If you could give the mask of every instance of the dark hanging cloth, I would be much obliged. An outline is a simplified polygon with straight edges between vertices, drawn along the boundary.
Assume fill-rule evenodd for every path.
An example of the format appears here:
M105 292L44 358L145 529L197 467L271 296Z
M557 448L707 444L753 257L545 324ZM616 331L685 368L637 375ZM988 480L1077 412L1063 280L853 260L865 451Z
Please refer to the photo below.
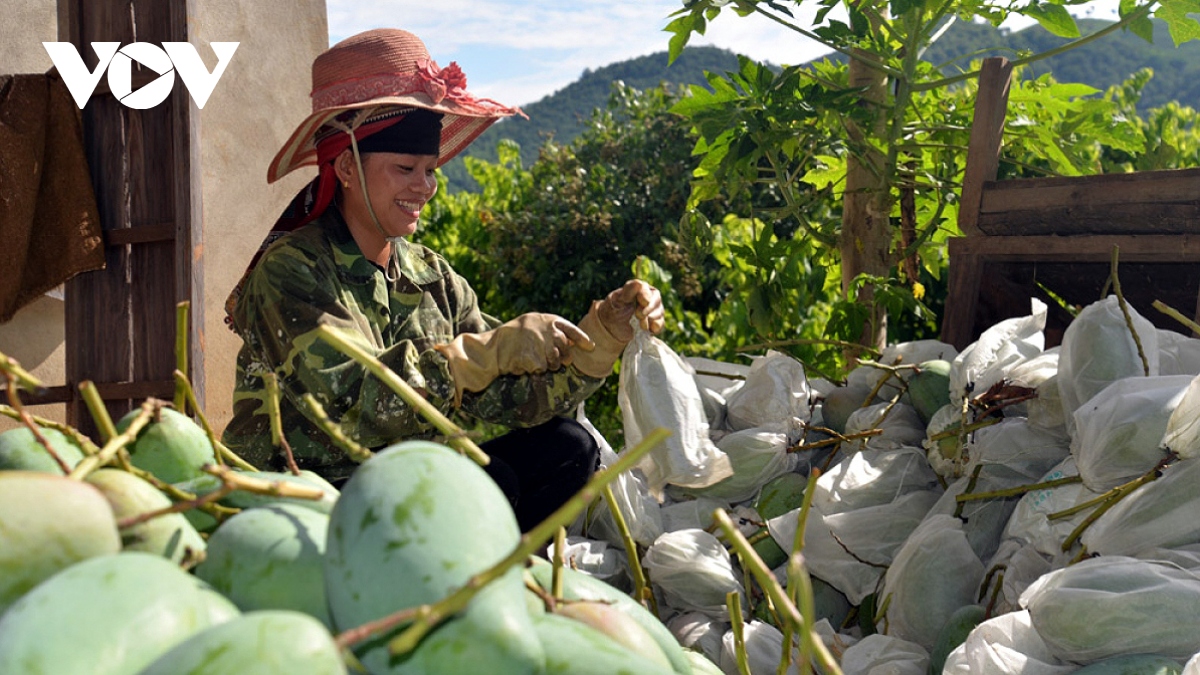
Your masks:
M57 74L0 75L0 247L0 324L11 319L17 310L77 274L105 267L105 256L99 216L83 144L81 115L66 87Z

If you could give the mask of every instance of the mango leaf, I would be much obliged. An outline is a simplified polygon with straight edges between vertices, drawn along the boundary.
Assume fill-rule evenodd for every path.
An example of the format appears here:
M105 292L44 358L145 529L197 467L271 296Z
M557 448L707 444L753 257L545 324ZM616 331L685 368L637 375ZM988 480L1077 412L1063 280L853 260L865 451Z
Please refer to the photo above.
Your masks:
M1176 46L1194 39L1200 39L1200 21L1188 15L1200 12L1200 0L1162 0L1160 7L1155 11L1154 16L1166 22L1173 41Z
M1021 10L1021 13L1033 18L1046 30L1056 36L1067 38L1075 38L1080 37L1080 32L1074 19L1063 5L1043 2L1032 4Z

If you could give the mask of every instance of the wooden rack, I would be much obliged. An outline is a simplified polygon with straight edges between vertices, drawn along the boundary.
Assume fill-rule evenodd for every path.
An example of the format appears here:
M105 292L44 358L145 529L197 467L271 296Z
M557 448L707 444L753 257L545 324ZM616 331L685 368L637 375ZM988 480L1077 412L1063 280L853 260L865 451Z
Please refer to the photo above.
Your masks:
M1097 301L1107 282L1114 247L1118 247L1121 290L1137 311L1160 327L1186 332L1180 324L1152 307L1157 299L1186 314L1200 315L1200 169L1157 171L1079 177L996 180L1012 69L1005 58L990 58L984 62L969 145L958 224L964 236L949 240L949 289L940 339L962 349L997 321L1030 313L1030 297L1039 297L1050 306L1046 331L1047 347L1058 344L1071 315L1056 302L1056 297L1076 307Z

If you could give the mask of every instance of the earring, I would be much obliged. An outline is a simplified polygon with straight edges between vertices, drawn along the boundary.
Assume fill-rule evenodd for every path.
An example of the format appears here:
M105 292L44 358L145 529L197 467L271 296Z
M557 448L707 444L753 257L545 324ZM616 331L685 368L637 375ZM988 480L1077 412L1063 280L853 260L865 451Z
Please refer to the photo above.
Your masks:
M349 189L350 185L350 184L348 180L344 180L346 181L343 181L343 188L345 189Z

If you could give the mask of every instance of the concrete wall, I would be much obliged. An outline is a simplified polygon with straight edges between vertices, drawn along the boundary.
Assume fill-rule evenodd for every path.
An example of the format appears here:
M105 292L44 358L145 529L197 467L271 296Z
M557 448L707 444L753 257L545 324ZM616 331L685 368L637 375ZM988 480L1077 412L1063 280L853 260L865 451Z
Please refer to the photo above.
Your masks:
M225 300L280 212L300 188L316 174L312 170L300 172L268 186L266 178L268 164L296 126L311 110L311 62L328 44L325 0L198 0L192 40L206 57L210 41L240 41L237 51L200 116L203 181L205 309L204 327L206 392L205 412L213 424L221 429L230 420L236 356L242 341L223 324ZM211 67L216 60L205 60Z
M313 58L328 46L325 0L192 0L191 39L210 68L216 63L207 43L214 41L235 41L241 43L200 115L205 297L203 334L207 396L205 410L213 424L221 429L230 419L236 353L242 343L223 324L225 299L280 211L313 173L305 172L270 186L266 182L266 168L279 147L310 109L310 69ZM12 321L0 325L0 350L14 357L49 384L62 384L64 377L63 302L45 297L21 310ZM40 42L57 40L57 0L5 0L5 20L0 22L0 73L43 72L52 65ZM61 406L38 406L32 413L62 419ZM0 431L12 425L0 418Z

